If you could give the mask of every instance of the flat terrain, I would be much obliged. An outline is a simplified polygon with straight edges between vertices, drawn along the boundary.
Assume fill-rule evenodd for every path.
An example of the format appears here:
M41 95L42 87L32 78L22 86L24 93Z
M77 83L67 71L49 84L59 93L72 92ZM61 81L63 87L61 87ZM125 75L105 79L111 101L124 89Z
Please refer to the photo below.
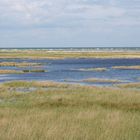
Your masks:
M0 85L0 140L45 140L43 139L51 140L140 140L140 90L136 88L131 89L125 85L125 88L103 88L87 86L73 85L61 83L57 83L46 81L38 82L16 81L14 82L4 83Z
M73 58L140 58L140 52L135 51L129 52L131 51L122 51L118 52L116 51L110 52L101 52L95 51L97 52L92 51L88 52L82 52L76 51L72 52L66 51L55 51L39 50L7 50L3 51L0 51L0 58L21 58L38 59L42 59L46 58L51 59L56 59Z
M89 72L91 74L96 73L95 77L91 76L82 80L83 82L92 83L110 83L113 85L109 87L84 86L76 84L66 84L67 79L63 81L66 83L47 81L26 81L21 80L8 82L4 82L0 83L0 140L140 140L140 93L139 70L139 64L135 65L127 66L128 62L131 64L137 63L135 59L130 63L128 59L123 62L121 62L127 65L113 65L109 63L120 64L120 60L112 62L112 58L136 58L140 58L140 52L132 52L128 51L124 52L76 52L37 50L0 50L0 56L1 60L0 65L1 69L0 70L1 79L7 77L12 78L12 74L16 74L14 78L19 78L23 76L23 80L29 76L29 80L33 77L45 78L52 73L54 76L58 76L58 71L61 80L64 73L73 72L71 76L84 75ZM111 58L110 62L105 60L106 64L100 61L95 62L91 61L87 67L78 64L86 64L90 60L82 61L80 60L74 63L70 61L57 62L52 64L45 60L38 61L36 62L37 59L60 59L64 59L67 58L74 58L73 62L78 58ZM127 78L133 76L137 82L131 83L122 83L124 82L115 78L107 79L103 78L109 71L109 76L112 71L113 69L113 74L120 73L117 75L123 77L127 69ZM106 66L98 66L98 63L105 65ZM103 76L100 78L96 78L96 75ZM70 67L73 66L77 66L77 63L79 67ZM48 69L51 65L52 67ZM139 59L137 61L138 64Z

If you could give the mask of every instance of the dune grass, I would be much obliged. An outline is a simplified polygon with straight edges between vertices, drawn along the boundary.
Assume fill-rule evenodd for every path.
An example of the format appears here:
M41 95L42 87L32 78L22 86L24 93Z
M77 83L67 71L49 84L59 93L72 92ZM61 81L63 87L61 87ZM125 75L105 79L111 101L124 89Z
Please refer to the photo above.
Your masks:
M87 86L71 85L61 83L47 82L49 81L35 82L17 81L5 83L0 85L0 140L45 140L43 139L51 140L140 140L140 95L139 91L123 89L104 88L100 88ZM18 92L15 89L20 87L37 87L36 91L28 93ZM12 87L12 91L10 90Z

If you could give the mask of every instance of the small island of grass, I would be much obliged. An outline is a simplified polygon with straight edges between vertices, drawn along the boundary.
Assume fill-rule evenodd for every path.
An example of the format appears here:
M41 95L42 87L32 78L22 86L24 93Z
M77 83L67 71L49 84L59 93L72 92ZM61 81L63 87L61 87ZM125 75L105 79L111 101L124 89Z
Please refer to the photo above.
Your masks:
M39 66L42 64L38 63L34 63L20 62L0 62L0 67L6 67L4 66L9 67L21 67L34 66Z
M89 79L85 79L81 81L85 82L98 83L98 82L101 83L121 83L122 81L114 79L106 79L92 78L87 78Z
M12 70L0 70L0 74L22 74L23 72L22 71Z
M103 72L109 70L106 68L83 68L79 69L74 69L78 71L82 71L87 72L85 71L89 72L91 71L95 72L93 71L99 72Z
M134 65L136 66L117 66L111 67L114 69L127 70L140 70L140 66L138 65Z
M6 69L8 70L0 70L0 74L18 74L31 73L40 73L44 72L42 73L47 72L47 70L39 69L35 69L27 70L29 69L25 70L10 70Z
M25 70L21 70L25 73L36 73L43 72L47 72L47 70L39 69L30 69L32 70L27 69Z

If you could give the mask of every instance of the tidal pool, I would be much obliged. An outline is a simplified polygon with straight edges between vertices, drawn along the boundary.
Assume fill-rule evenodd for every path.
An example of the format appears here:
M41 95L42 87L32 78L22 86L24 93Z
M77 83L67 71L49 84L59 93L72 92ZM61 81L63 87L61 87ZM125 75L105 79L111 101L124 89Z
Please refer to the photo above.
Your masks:
M15 74L0 74L0 82L10 81L17 80L40 80L40 81L44 80L48 80L58 82L75 83L91 85L107 86L114 85L114 83L109 82L105 80L102 82L100 81L102 79L108 79L121 81L121 83L138 82L140 82L140 70L130 69L114 69L111 67L118 66L140 66L140 59L97 59L93 58L91 59L59 59L55 60L45 59L36 60L30 59L0 59L0 62L19 62L17 63L23 62L34 63L38 63L43 64L38 67L35 68L34 66L22 67L2 66L1 65L0 70L15 70L19 71L37 69L45 70L45 72L34 72ZM101 79L98 81L94 82L87 82L83 79L88 79L90 78L94 78ZM100 68L105 70L102 70L104 71L98 70Z

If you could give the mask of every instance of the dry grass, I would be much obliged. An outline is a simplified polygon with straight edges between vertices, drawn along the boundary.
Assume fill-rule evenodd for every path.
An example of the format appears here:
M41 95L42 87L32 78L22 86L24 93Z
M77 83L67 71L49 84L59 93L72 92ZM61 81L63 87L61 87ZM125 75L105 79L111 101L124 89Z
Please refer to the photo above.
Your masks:
M134 90L106 88L101 88L86 86L80 86L63 84L45 81L41 82L35 82L17 81L15 82L7 83L0 85L0 139L3 140L42 140L46 139L49 140L111 140L140 140L140 95L139 91ZM36 87L38 89L35 91L30 93L16 92L16 87L24 87L28 88L32 87ZM9 90L13 87L13 91Z
M123 88L134 88L139 89L140 87L140 83L129 83L127 84L122 84L118 85L118 87Z
M18 74L31 73L37 73L42 72L40 73L44 72L42 73L47 72L47 70L39 69L33 69L31 70L0 70L0 74Z
M0 67L4 66L17 67L21 67L34 66L40 66L42 64L38 63L33 63L21 62L22 63L16 62L0 62Z
M90 71L103 72L109 70L106 68L80 68L82 69L77 69L75 70L82 71Z
M19 58L36 59L42 59L46 58L51 59L56 59L73 58L140 58L140 52L75 52L59 51L53 51L41 50L43 51L39 50L21 50L23 51L19 50L16 51L12 50L9 50L5 51L1 51L0 56L0 58Z
M122 81L114 79L105 79L93 78L90 78L82 80L84 82L88 82L95 83L93 82L98 83L96 82L105 83L118 83L122 82Z
M23 71L11 70L0 70L0 74L21 74L22 72Z
M129 70L140 70L140 66L136 66L138 65L134 66L115 66L111 68L116 69Z

